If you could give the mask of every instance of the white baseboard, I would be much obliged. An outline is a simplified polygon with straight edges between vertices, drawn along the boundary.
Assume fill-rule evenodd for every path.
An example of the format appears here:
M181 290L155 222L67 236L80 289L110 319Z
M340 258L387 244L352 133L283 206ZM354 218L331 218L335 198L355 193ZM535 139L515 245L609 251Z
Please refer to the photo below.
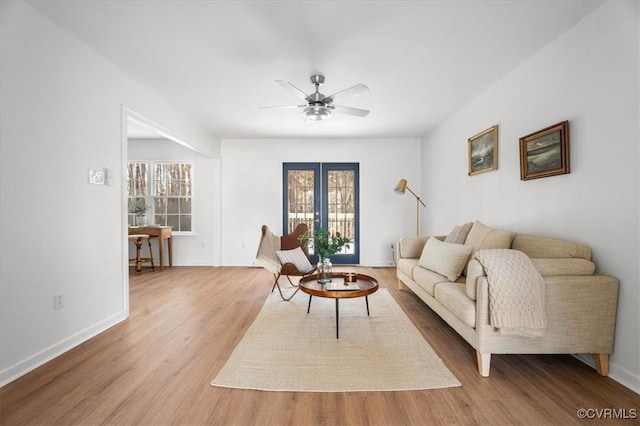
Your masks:
M619 383L640 395L640 377L637 376L625 369L612 362L610 356L609 363L609 377ZM595 362L592 356L584 355L574 355L576 358L595 369Z
M62 354L110 328L126 319L127 315L125 311L120 311L112 316L93 325L55 344L0 372L0 388L24 375Z

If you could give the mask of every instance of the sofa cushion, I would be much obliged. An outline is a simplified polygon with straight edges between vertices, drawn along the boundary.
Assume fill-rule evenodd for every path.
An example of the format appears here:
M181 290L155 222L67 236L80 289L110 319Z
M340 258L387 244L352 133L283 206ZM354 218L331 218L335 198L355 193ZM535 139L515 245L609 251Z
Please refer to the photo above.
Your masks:
M448 283L449 281L446 277L428 269L426 269L420 266L416 266L413 271L413 281L424 290L432 296L434 296L434 288L437 284L442 283Z
M465 324L470 327L475 328L475 320L476 314L475 302L466 295L465 284L463 283L439 283L435 288L435 298L440 303Z
M574 276L593 275L595 271L595 264L588 260L584 259L554 259L532 258L531 261L535 267L542 276Z
M457 280L466 264L471 252L471 247L464 245L447 243L431 237L426 243L424 247L418 263L421 267L425 268L447 277L448 280L453 282Z
M472 221L460 226L455 226L453 230L447 235L444 241L448 243L459 244L464 244L469 232L473 225Z
M531 258L579 258L591 260L591 250L587 245L580 243L549 238L534 236L530 235L518 234L513 241L512 248L523 252Z
M276 251L276 255L282 264L290 263L294 265L300 273L307 273L313 270L313 266L311 264L303 251L300 247L290 250L286 250Z
M397 269L409 277L413 279L413 271L414 267L418 265L418 259L406 259L402 258L397 261Z
M464 244L472 247L471 257L472 259L476 251L486 249L510 249L516 233L494 229L485 225L478 221L475 221ZM466 276L467 270L466 265L463 272Z

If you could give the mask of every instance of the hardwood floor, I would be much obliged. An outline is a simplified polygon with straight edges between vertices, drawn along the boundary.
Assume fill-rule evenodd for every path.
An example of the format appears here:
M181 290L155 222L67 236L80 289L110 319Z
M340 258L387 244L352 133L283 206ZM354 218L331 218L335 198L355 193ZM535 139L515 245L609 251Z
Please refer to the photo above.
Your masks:
M586 422L577 416L578 409L624 409L628 419L606 422L629 425L640 424L639 396L611 379L599 376L593 369L568 355L493 355L490 378L481 378L476 369L475 351L409 290L397 291L394 268L357 268L358 272L376 277L382 287L387 288L462 385L457 388L424 391L327 393L268 392L219 388L209 385L260 310L272 283L271 274L260 268L173 267L160 271L131 274L130 291L131 314L129 319L8 385L0 390L0 425L40 424L91 425L97 424L272 425L326 425L525 424L578 424ZM603 423L600 418L590 423Z

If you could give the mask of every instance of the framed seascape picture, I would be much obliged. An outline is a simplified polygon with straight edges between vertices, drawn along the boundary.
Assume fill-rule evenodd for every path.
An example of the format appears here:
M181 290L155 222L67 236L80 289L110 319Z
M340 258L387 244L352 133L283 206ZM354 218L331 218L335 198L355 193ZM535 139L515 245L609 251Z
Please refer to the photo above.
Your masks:
M497 170L498 166L498 125L494 126L468 139L468 148L469 176L493 170Z
M526 136L520 138L520 160L521 180L527 180L557 175L570 173L569 158L569 136L568 121L564 121Z

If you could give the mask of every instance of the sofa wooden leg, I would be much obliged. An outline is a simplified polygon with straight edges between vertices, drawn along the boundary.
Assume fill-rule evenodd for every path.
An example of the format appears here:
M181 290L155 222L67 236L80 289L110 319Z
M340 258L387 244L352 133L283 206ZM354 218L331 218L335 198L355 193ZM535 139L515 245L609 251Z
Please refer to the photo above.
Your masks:
M399 279L397 279L397 285L399 290L402 290L405 286L403 282Z
M479 372L482 377L489 377L490 366L491 354L489 353L483 353L476 351L478 367Z
M602 376L608 376L609 372L609 354L603 353L599 354L594 354L594 358L597 372Z

